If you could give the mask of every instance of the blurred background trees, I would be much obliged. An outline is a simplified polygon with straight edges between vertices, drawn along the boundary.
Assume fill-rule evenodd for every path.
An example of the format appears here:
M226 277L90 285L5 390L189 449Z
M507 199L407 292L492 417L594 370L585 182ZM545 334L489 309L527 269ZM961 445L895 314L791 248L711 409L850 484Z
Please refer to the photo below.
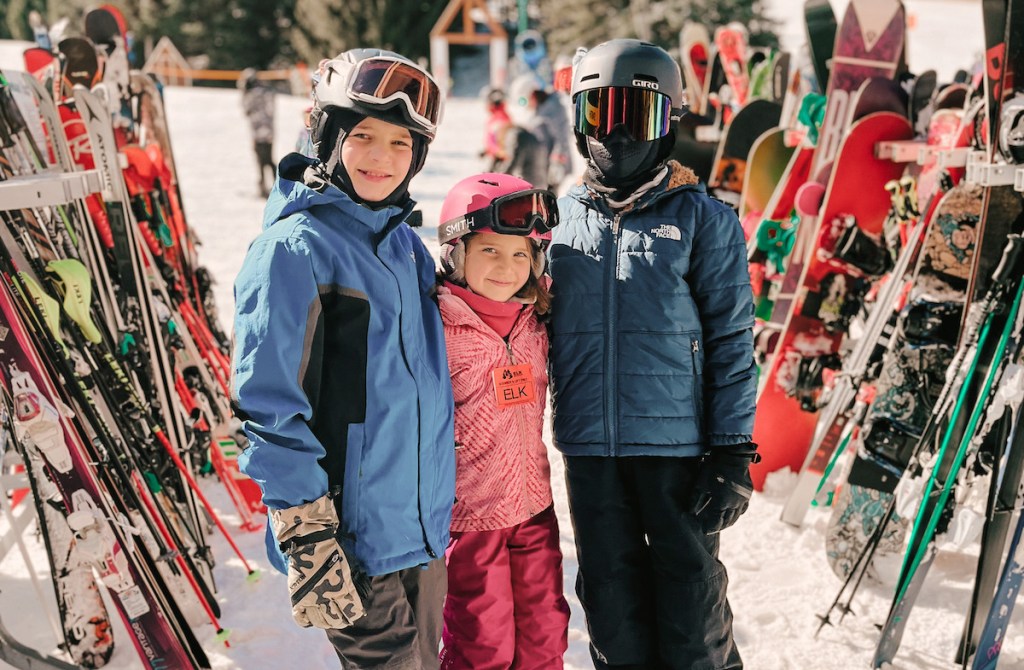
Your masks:
M135 0L123 2L112 2L125 14L132 32L135 63L142 64L146 54L160 37L167 35L184 55L212 69L268 68L303 61L314 68L319 60L356 46L375 46L396 50L414 59L429 56L429 32L446 6L446 0ZM637 37L654 42L675 54L680 30L687 19L703 23L711 29L734 20L747 25L753 46L776 46L775 23L766 17L763 0L528 0L528 24L545 35L551 57L616 37ZM27 18L30 10L38 10L52 26L62 19L67 19L66 35L79 33L85 11L96 4L94 0L0 0L5 19L0 25L0 39L33 39ZM519 23L520 0L489 0L488 7L514 38Z

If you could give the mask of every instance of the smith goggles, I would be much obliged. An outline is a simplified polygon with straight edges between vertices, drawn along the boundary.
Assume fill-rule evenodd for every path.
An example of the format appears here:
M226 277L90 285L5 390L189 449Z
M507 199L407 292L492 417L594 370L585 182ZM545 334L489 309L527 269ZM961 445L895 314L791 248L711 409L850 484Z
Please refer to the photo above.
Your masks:
M323 86L317 87L318 101L325 105L341 101L330 99L344 97L373 106L382 106L398 101L403 104L411 120L432 134L436 131L441 109L441 93L434 79L425 71L406 61L384 56L377 56L353 63L337 60L327 61L323 66Z
M501 234L539 237L550 232L559 222L556 198L549 190L534 189L497 197L486 207L470 212L451 221L443 223L439 228L439 242L443 244L452 242L471 232L483 229L490 229Z
M604 87L584 91L574 96L574 126L578 133L600 140L605 138L615 127L622 125L634 141L649 141L661 138L668 134L672 117L671 99L662 93L646 89L626 87Z

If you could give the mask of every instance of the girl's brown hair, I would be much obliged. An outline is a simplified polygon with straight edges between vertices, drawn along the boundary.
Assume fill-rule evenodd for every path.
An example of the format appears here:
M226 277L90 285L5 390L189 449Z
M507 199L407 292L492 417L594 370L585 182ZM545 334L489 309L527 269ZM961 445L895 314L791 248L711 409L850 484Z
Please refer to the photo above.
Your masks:
M550 312L552 298L549 286L549 281L539 276L537 269L542 273L545 266L545 252L541 245L531 240L530 244L532 265L531 273L525 285L516 295L528 302L533 304L537 315L542 316Z

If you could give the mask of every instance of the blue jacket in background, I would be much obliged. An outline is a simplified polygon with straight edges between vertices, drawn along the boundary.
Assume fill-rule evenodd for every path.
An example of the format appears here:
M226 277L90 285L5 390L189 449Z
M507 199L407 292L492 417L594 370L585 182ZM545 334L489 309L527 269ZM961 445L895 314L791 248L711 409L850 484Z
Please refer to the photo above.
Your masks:
M752 438L756 388L756 370L753 354L754 309L742 229L731 208L708 196L692 171L672 161L665 179L617 215L581 185L559 200L561 223L555 228L549 252L553 299L550 361L555 445L562 453L572 456L699 456L715 446L745 443Z
M263 232L251 245L235 284L233 401L251 443L238 460L242 470L260 485L265 503L275 510L310 502L331 491L341 520L341 543L369 575L380 575L423 564L442 556L447 545L454 490L453 405L441 319L433 297L435 264L417 234L403 222L412 206L374 211L357 204L333 185L315 190L302 182L312 161L293 153L281 163L278 180L266 206ZM268 556L284 572L287 563L268 532Z

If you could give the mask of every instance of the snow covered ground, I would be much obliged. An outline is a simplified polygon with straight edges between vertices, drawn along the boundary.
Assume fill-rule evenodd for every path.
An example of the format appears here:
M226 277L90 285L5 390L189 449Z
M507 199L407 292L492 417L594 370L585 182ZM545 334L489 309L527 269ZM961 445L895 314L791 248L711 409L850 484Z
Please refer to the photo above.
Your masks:
M824 561L823 534L828 512L813 509L800 531L777 521L793 479L783 474L770 478L767 493L754 495L750 512L723 536L722 559L730 571L730 599L736 616L736 636L747 666L753 670L855 669L867 668L891 597L891 587L866 583L854 604L855 612L839 628L827 628L815 640L816 614L824 611L840 585ZM202 240L201 259L215 275L222 321L229 328L232 306L231 285L249 243L261 228L262 202L256 196L256 166L237 91L175 88L167 91L167 105L187 216ZM291 621L284 578L266 565L260 533L235 532L234 537L249 560L263 569L262 580L251 584L225 541L215 534L211 540L218 563L215 571L223 625L232 630L229 649L215 642L210 625L197 630L216 669L337 668L337 659L321 632L297 628ZM968 553L945 552L939 555L918 606L914 609L895 669L951 669L973 576L974 561ZM483 129L482 105L478 100L452 99L424 171L413 182L412 191L424 211L425 227L418 232L436 253L435 228L443 196L455 181L480 169L476 155ZM912 69L936 68L944 78L969 64L981 50L980 14L977 4L945 0L906 2L916 26L910 31ZM41 545L29 531L25 538L33 569L29 570L16 549L0 559L0 618L18 639L44 650L53 650L56 640L45 615L54 608L47 584L42 599L35 594L29 576L33 571L48 580ZM551 452L553 483L565 557L565 590L572 607L569 650L564 659L569 670L590 668L585 621L573 590L577 566L559 456ZM278 97L275 154L290 152L301 123L302 98ZM1024 633L1011 626L1000 668L1024 668ZM109 667L118 670L141 667L121 624L115 632L119 646ZM213 481L204 486L230 528L239 527L227 498ZM800 3L781 1L774 3L782 16ZM0 513L0 537L9 521ZM955 45L946 37L954 31L959 37ZM29 513L28 505L21 505L16 514Z

